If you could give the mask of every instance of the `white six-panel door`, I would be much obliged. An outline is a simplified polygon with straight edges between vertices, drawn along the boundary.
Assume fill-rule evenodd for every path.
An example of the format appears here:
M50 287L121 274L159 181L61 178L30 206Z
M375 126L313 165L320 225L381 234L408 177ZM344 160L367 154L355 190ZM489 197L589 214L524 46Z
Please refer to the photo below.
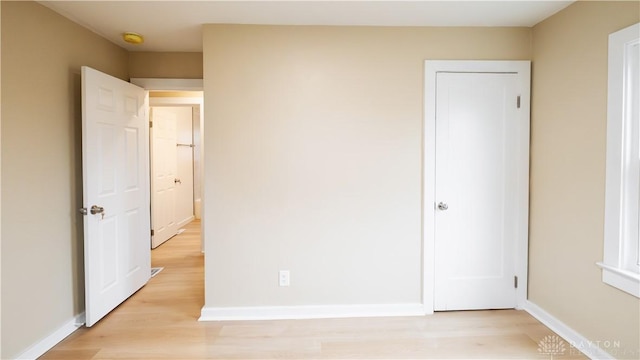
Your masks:
M87 67L82 67L83 141L83 205L87 212L84 219L85 285L86 325L91 326L144 285L150 277L150 260L149 241L150 237L148 127L148 96L146 91L136 86Z
M177 165L176 170L178 182L176 189L176 217L179 228L184 226L190 222L195 218L194 213L194 145L193 124L194 120L193 107L189 106L173 107L173 111L177 112L177 144L176 148L177 154Z
M526 299L528 216L529 106L530 63L526 61L426 61L424 204L424 296L425 311L518 308Z
M159 246L177 233L178 225L176 214L176 187L178 183L176 171L177 159L177 142L176 135L177 117L175 113L166 108L160 107L153 107L152 112L153 126L151 130L152 134L152 164L151 169L152 211L152 225L154 232L152 239L152 248Z

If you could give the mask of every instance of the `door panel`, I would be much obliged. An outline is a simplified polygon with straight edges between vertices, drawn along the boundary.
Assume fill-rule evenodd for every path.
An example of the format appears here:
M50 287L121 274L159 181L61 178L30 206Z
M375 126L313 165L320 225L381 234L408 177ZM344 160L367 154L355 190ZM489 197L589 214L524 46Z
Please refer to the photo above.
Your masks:
M87 67L82 67L83 139L83 204L88 213L84 218L85 280L86 326L91 326L144 285L150 277L150 254L148 248L150 233L149 191L148 176L148 122L147 115L148 99L146 91L136 86Z
M194 219L194 173L193 169L194 165L193 130L193 108L189 106L187 107L173 107L177 114L177 139L178 145L176 149L177 153L177 177L180 181L176 187L176 212L178 227L181 228Z
M456 310L513 308L516 304L514 249L516 234L515 219L517 167L516 158L516 121L517 78L516 74L484 73L438 73L436 95L436 204L443 202L443 209L436 209L435 220L435 287L434 310Z
M155 248L176 234L178 227L176 216L175 195L177 174L176 173L176 127L177 119L175 113L162 107L153 107L152 113L153 126L151 130L152 134L152 165L151 169L152 179L152 226L154 230L154 235L152 239L152 247Z

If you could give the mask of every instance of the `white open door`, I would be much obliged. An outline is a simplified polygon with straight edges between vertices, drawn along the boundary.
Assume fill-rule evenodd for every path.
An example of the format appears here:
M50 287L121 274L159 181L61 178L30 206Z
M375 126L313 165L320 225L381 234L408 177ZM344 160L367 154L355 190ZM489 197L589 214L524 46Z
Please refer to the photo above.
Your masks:
M176 217L179 229L194 220L194 155L193 124L194 120L193 107L189 106L187 107L176 107L172 108L178 113L176 128L177 134L177 142L176 146L177 156L176 158L177 162L176 171L178 182L176 188Z
M152 202L152 220L153 234L151 247L155 248L175 235L178 230L178 222L176 216L176 186L180 180L177 177L176 171L177 161L177 146L176 131L177 121L175 113L162 107L153 107L152 112L152 120L153 126L151 130L152 136L151 184Z
M149 246L150 234L148 130L148 96L146 90L88 67L82 67L83 157L83 205L87 213L84 220L85 285L86 326L90 327L143 286L150 279L150 253Z

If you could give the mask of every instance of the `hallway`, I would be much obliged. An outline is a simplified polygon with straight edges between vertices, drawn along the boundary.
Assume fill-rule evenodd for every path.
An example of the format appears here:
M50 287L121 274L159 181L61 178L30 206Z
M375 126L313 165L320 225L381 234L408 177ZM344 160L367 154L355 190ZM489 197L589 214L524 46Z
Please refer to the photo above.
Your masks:
M92 328L81 328L40 358L45 359L256 359L278 358L299 359L417 359L470 359L549 359L549 354L539 352L540 341L552 332L524 311L509 310L489 311L446 312L424 317L408 317L222 322L197 322L204 301L203 282L203 255L200 250L200 223L196 221L186 225L186 230L152 252L152 267L165 267L149 283ZM583 355L565 343L563 352L553 352L553 359L586 359Z

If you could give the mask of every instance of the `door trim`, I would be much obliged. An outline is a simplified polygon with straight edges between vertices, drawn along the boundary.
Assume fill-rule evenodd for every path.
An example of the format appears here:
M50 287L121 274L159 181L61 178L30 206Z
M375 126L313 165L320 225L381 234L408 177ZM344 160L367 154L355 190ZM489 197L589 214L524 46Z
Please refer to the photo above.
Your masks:
M422 269L423 291L422 300L425 314L430 314L434 313L435 273L435 186L436 173L435 169L436 149L436 76L438 72L497 73L512 73L518 75L518 88L521 99L518 115L518 139L517 210L517 237L515 245L515 271L518 278L518 286L516 292L516 308L521 309L525 306L527 297L528 277L528 225L529 193L529 153L530 131L530 61L479 61L457 60L425 60L425 91L423 141L423 179L422 183L423 197L423 240Z
M203 79L185 79L163 78L131 78L130 82L149 91L204 91L204 86Z

